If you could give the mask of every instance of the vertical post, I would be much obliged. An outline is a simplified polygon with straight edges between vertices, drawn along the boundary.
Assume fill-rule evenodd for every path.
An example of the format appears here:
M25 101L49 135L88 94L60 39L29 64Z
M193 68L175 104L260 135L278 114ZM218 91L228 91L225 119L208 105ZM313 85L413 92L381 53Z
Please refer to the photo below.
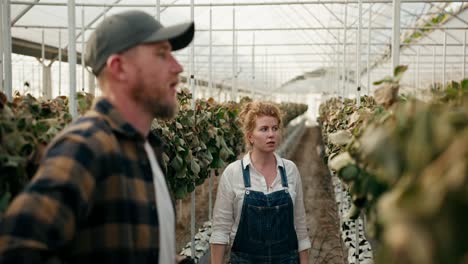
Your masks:
M4 72L4 89L8 100L11 101L13 96L12 85L12 63L11 56L12 52L11 35L11 30L10 23L11 19L10 0L4 0L3 3L3 17L2 15L3 21L3 35L2 33L3 42L4 64L3 62Z
M41 61L40 61L42 73L41 91L39 96L41 96L47 99L51 99L48 97L49 91L48 93L48 88L46 84L46 71L45 66L46 68L45 61L45 35L44 28L41 33Z
M209 28L209 88L211 92L214 92L213 84L212 67L212 8L210 7ZM210 173L209 184L209 205L208 218L210 222L212 219L212 199L213 183L212 183L214 175L214 171L213 169Z
M417 75L417 70L414 66L412 70L413 75L412 73L413 81L413 88L416 88L417 79L416 81ZM416 65L416 58L417 57L413 56L411 58L411 63L414 65Z
M156 3L156 17L159 22L160 20L160 0L157 0Z
M76 64L77 60L76 56L75 29L75 0L68 0L68 53L69 75L69 111L73 118L77 118L76 99Z
M4 18L3 20L4 14L3 10L4 8L4 1L0 1L0 91L5 92L6 92L4 89L4 76L3 72L4 66L4 52L3 43L4 33L3 24Z
M443 66L442 75L443 73L442 80L442 88L446 87L445 86L446 78L446 54L447 48L446 50L447 39L447 35L445 30L444 29L444 34L443 51Z
M209 30L209 88L213 93L213 78L212 65L213 61L212 46L212 9L210 6Z
M88 76L88 92L93 95L95 95L95 77L93 73L86 71Z
M212 219L212 200L213 183L213 179L215 176L215 171L213 170L210 171L209 184L209 203L208 218L210 222Z
M450 64L450 69L449 74L451 74L447 77L449 77L448 80L451 81L449 80L454 80L455 72L453 70L453 64Z
M252 100L254 98L254 94L255 78L255 32L253 33L252 48L252 74L251 91L251 96Z
M466 31L464 31L464 35L463 52L463 58L462 62L463 60L462 71L462 79L465 79L465 75L466 59L466 48L467 36Z
M59 70L58 81L58 94L60 97L61 93L61 88L62 82L61 78L62 74L61 75L62 69L61 70L62 62L62 46L61 42L62 38L61 34L61 30L59 28L59 32L58 41L59 41L58 48L58 66Z
M345 98L346 84L347 79L346 60L346 56L347 36L347 15L348 9L347 0L345 0L344 9L344 23L343 28L344 26L343 32L344 30L343 39L343 71L342 75L343 82L342 93L343 99Z
M341 36L341 31L338 30L338 40L336 46L336 55L335 66L336 64L335 77L336 81L335 86L335 93L334 91L335 96L339 96L340 86L340 80L341 66L339 61L340 57L340 53L339 53Z
M194 238L195 234L195 228L196 223L195 208L196 198L195 193L195 189L191 194L191 256L194 257L195 255L195 242ZM194 83L195 80L194 75L195 70L194 69L194 44L193 42L189 45L191 45L190 54L190 85L192 93L192 101L191 103L192 109L195 109L195 88L196 90ZM194 19L194 0L191 0L190 5L190 16L192 22ZM195 184L195 182L192 183Z
M370 84L371 86L370 79L370 73L371 75L370 68L370 61L371 43L371 28L372 12L372 8L373 4L369 4L368 17L368 31L367 50L367 94L370 95Z
M233 7L232 12L232 58L232 80L231 95L231 99L232 101L236 101L235 95L236 83L236 71L235 48L236 43L235 32L235 7Z
M400 1L402 0L393 0L393 14L392 19L393 17L392 38L392 67L390 71L391 76L393 76L393 70L399 65L400 47Z
M81 34L81 76L82 92L86 91L85 90L85 65L84 61L85 55L85 29L85 14L84 9L85 7L83 6L81 10L82 11L81 18L82 31ZM88 90L89 92L89 88L88 86Z
M360 231L359 226L359 221L360 217L357 217L355 221L355 253L356 255L355 260L355 264L359 264L359 247L360 249L359 243L360 245L359 236Z
M22 88L22 94L25 95L26 93L25 94L25 89L24 84L26 80L25 79L25 63L24 59L21 59L22 63L22 82L20 84Z
M31 65L31 69L32 79L30 85L31 90L30 88L30 90L32 95L34 95L35 79L36 75L35 77L35 66L33 65Z
M436 73L435 69L436 61L436 47L433 47L433 57L432 72L432 84L435 85L435 77Z
M362 0L358 0L358 14L359 12L358 19L357 42L356 49L356 65L357 63L356 72L356 76L357 94L356 103L357 101L357 106L360 107L360 101L361 81L361 46L362 16Z
M265 47L265 51L264 68L264 82L265 90L268 90L268 53L266 48Z
M414 88L419 89L420 87L420 48L419 46L417 50L416 65L416 87Z

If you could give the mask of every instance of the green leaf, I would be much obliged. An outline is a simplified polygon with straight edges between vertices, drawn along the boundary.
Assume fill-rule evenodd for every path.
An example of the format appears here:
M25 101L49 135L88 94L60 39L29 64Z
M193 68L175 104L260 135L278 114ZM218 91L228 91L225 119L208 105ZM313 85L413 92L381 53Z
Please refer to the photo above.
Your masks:
M393 79L391 77L387 76L388 77L384 77L384 79L377 81L373 82L374 85L379 85L385 82L392 82Z
M182 186L178 186L175 191L175 198L177 199L181 199L185 198L185 197L187 193L187 189L185 185L180 185Z
M171 167L175 170L177 171L181 170L182 166L183 166L183 162L182 158L178 155L176 155L176 157L172 159L171 163Z
M356 179L359 175L360 170L357 166L353 164L350 164L340 169L338 174L343 181L348 182L350 182Z
M461 81L461 88L464 92L468 92L468 79L465 79Z
M196 175L198 175L199 171L200 173L200 168L199 164L194 160L196 159L192 159L191 162L191 168L192 172Z
M350 209L345 217L345 218L354 220L358 218L360 214L361 209L358 207L353 203Z
M394 70L394 77L398 77L398 76L403 74L408 69L408 65L401 65L397 66Z
M178 152L184 152L187 150L182 147L178 145L177 144L176 148Z

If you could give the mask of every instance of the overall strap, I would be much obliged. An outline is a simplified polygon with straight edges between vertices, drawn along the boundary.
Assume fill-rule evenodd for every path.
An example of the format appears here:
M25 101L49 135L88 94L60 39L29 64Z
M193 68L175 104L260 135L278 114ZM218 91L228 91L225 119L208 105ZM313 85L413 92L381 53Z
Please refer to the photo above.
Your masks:
M241 160L241 166L243 175L244 185L247 188L245 189L250 189L251 185L250 180L250 176L249 165L248 165L244 168L243 164L243 160Z
M281 177L282 185L286 190L288 188L288 184L287 177L285 169L285 167L283 159L282 160L283 166L279 166L280 173Z

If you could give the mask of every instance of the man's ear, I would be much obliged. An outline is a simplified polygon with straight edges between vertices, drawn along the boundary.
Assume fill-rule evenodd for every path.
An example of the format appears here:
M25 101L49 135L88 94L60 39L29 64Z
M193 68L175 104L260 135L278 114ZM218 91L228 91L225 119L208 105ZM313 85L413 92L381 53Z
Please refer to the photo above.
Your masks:
M124 59L122 55L118 54L113 54L107 59L106 63L108 75L109 75L114 79L120 81L126 81L128 78L126 70L125 72L125 67L123 67Z

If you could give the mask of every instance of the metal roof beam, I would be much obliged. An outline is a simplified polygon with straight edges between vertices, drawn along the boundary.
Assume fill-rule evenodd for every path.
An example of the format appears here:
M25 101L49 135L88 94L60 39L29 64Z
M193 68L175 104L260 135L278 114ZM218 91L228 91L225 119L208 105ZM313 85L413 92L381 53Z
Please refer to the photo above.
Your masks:
M343 30L343 27L338 27L307 27L281 28L277 27L263 28L236 28L235 31L238 32L264 31L295 31L318 30ZM401 27L401 29L429 29L452 30L467 30L468 27L421 27L412 26L408 27ZM13 27L18 28L23 28L46 29L68 29L64 26L50 26L30 25L26 25L22 24L13 26ZM233 28L219 28L217 29L212 29L213 32L231 32ZM387 27L382 26L378 27L371 27L372 30L392 30L392 27ZM209 29L202 28L200 29L196 29L197 32L208 32ZM358 27L347 27L347 30L356 30ZM86 30L93 30L96 28L87 27ZM361 29L366 29L369 27L361 27ZM76 27L76 29L82 29L82 27Z
M11 22L11 26L15 25L17 21L27 13L30 9L34 7L34 3L36 3L40 1L41 0L33 0L35 1L30 4L15 17Z
M298 1L290 2L286 1L278 2L267 2L245 3L202 3L194 4L194 7L231 7L254 6L264 6L287 5L309 5L320 4L318 5L327 4L346 4L345 2L337 0L322 0L313 2L309 1ZM154 4L109 4L101 3L103 4L93 3L76 3L75 6L96 7L154 7ZM446 2L450 3L454 1L450 0L401 0L402 3L417 3L440 2ZM58 6L66 6L66 3L38 2L33 5ZM363 0L362 2L363 4L370 3L392 3L392 0ZM186 7L184 8L190 7L190 4L160 4L160 7ZM11 4L15 4L28 5L32 2L25 1L11 1ZM350 0L346 3L351 4L356 4L359 2L356 0ZM468 2L468 0L462 0L456 2Z

